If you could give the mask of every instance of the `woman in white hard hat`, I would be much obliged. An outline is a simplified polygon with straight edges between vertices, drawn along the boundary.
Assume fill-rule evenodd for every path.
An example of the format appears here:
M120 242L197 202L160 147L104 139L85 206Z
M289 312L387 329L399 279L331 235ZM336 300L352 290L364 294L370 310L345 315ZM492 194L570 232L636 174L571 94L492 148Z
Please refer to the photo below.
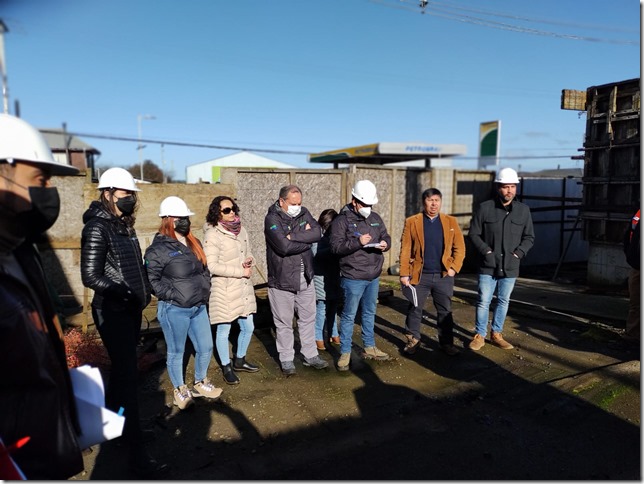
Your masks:
M160 209L161 225L151 244L146 251L144 258L153 292L158 299L157 315L166 341L167 351L167 369L174 388L173 403L182 410L193 404L193 396L217 399L223 391L216 387L207 379L207 372L213 349L213 343L207 309L210 292L210 276L205 255L200 241L191 232L190 216L194 214L180 197L170 196L161 202ZM193 389L189 390L184 382L183 361L186 340L189 335L196 352L194 383Z
M130 451L129 461L131 469L140 476L148 476L164 467L151 458L143 445L146 435L140 426L137 382L138 374L137 346L139 341L143 310L151 300L151 291L138 240L134 228L138 189L131 174L122 168L110 168L103 173L99 180L98 188L100 192L98 200L93 201L83 215L84 226L81 241L81 274L83 284L94 291L92 303L92 315L97 329L111 360L110 376L106 391L106 406L117 413L123 407L125 419L123 436L129 445Z
M222 367L223 378L227 384L234 385L240 383L235 371L257 372L260 368L246 360L246 353L250 343L254 328L253 315L257 310L254 288L251 279L254 258L251 252L248 233L241 224L238 206L229 196L218 196L211 201L204 228L204 247L212 280L210 303L210 323L217 326L215 342ZM240 329L235 356L231 365L228 339L233 322L238 322Z

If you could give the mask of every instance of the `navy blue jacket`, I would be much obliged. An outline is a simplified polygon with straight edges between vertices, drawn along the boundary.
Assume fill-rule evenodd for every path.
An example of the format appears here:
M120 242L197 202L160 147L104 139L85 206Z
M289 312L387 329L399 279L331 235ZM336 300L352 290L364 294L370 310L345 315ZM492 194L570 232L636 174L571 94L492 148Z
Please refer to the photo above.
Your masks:
M189 248L176 239L157 233L154 238L152 243L146 251L144 257L149 280L154 294L158 299L183 308L196 307L208 303L211 284L210 273L208 269Z

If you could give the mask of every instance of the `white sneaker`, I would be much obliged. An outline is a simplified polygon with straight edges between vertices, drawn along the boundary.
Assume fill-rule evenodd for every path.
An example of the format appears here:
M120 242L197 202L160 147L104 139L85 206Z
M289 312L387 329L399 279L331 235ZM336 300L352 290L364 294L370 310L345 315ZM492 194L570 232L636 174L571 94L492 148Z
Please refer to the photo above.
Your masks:
M179 407L180 410L183 410L194 404L194 400L192 399L192 395L190 391L185 384L179 387L174 389L174 396L173 401L174 405Z
M193 392L193 397L205 397L213 399L217 399L221 394L223 390L214 386L207 377L200 381L194 383Z

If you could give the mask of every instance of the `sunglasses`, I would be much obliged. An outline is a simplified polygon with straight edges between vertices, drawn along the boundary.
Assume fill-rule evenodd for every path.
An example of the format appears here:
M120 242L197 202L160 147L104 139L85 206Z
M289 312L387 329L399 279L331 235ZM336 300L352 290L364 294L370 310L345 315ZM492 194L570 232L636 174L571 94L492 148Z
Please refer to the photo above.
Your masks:
M237 207L227 207L223 209L222 208L221 213L222 213L227 215L234 211L236 214L237 212Z

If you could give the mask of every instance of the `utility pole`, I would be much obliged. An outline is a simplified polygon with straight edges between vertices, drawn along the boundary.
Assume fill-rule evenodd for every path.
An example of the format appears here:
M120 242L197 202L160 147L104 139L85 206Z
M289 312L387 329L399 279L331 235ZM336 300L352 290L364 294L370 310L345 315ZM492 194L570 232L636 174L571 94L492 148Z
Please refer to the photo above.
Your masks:
M144 180L143 173L143 159L142 150L145 145L141 145L142 135L141 121L144 119L156 119L156 117L152 115L147 114L143 115L139 114L137 115L138 131L138 139L139 143L137 148L139 152L140 177L141 182Z
M9 114L9 109L8 84L7 80L6 65L4 43L4 33L9 31L4 23L0 18L0 70L2 78L2 87L3 105L4 113Z

